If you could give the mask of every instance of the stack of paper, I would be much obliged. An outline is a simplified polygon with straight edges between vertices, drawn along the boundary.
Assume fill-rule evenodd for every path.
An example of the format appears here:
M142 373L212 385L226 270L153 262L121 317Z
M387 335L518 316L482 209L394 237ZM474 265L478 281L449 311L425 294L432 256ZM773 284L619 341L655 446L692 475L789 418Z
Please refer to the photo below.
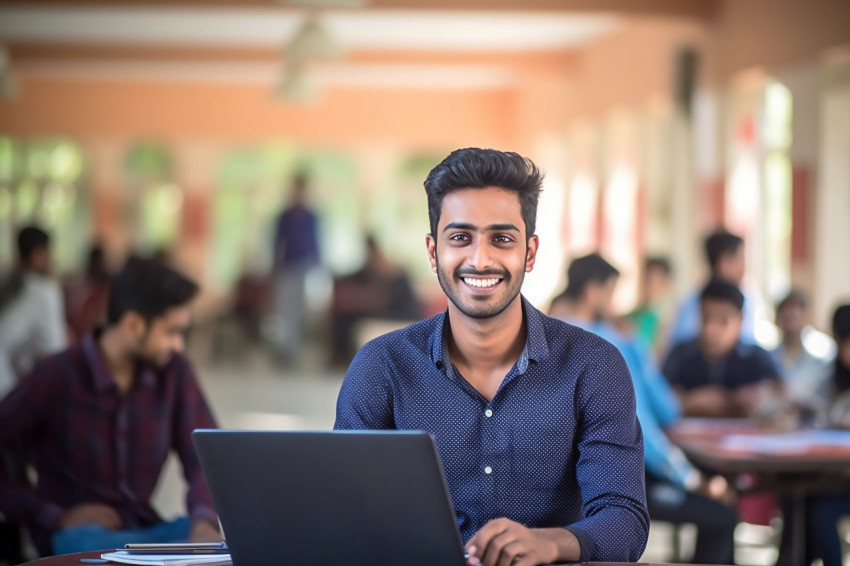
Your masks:
M144 554L129 552L125 550L101 554L101 558L118 563L148 566L192 566L196 565L213 566L228 566L232 564L230 554L226 553L206 554Z

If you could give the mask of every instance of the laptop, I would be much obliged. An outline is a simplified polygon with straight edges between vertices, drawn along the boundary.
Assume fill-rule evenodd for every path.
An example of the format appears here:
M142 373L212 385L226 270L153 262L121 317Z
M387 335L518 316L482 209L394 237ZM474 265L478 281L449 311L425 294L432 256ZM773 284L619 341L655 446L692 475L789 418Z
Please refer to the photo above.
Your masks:
M195 430L193 440L219 516L235 566L305 566L339 564L350 566L379 566L397 564L408 566L465 566L464 550L434 442L426 432L408 431L294 432L207 430Z

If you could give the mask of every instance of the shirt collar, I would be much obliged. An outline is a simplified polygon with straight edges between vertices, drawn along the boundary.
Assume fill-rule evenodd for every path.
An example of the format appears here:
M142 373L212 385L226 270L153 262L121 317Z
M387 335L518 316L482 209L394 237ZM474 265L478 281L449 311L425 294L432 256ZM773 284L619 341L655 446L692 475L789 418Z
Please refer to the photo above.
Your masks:
M517 370L520 375L526 372L530 361L537 364L545 360L549 353L549 347L544 328L544 319L545 315L531 305L522 295L521 301L527 334L526 342L517 362ZM447 310L437 317L435 326L430 337L431 355L432 361L438 369L445 369L451 375L451 366L448 355L447 340L449 319Z
M85 356L90 368L94 386L99 391L105 391L115 386L112 375L97 345L97 339L102 331L102 329L97 329L85 335L82 341L82 345ZM135 383L145 387L154 387L156 384L156 374L153 368L146 364L137 371Z

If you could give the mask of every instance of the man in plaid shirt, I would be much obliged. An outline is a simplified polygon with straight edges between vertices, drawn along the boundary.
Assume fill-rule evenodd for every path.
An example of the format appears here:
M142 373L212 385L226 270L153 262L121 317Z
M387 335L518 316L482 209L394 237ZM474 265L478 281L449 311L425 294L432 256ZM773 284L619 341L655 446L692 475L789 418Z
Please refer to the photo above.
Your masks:
M194 428L215 428L215 422L187 359L183 355L185 335L191 321L190 304L198 291L197 285L173 270L152 260L131 259L111 283L107 326L87 336L80 344L41 361L0 404L0 442L5 446L17 441L38 475L34 485L25 478L12 476L7 465L0 465L0 512L8 521L29 526L40 552L57 554L120 547L129 542L164 542L221 540L216 513L190 438ZM187 506L189 516L164 523L149 502L165 461L171 449L179 456L188 485Z

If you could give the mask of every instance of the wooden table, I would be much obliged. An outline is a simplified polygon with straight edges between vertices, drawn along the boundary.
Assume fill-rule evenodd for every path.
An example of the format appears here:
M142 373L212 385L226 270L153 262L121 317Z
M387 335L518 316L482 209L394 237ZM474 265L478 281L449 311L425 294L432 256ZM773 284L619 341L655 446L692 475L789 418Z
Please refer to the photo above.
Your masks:
M786 519L786 527L791 526L790 553L794 565L803 564L805 560L806 520L806 497L812 494L842 487L850 491L850 441L850 432L837 433L834 446L826 442L804 447L805 432L787 433L759 429L751 421L737 420L684 419L669 432L669 436L698 467L724 476L741 491L769 491L791 497L792 515ZM758 476L758 482L752 485L742 484L738 479L745 474ZM791 439L788 450L782 450L783 440ZM794 442L793 434L798 434L800 442Z
M97 552L91 552L65 555L50 557L26 563L41 566L80 566L80 558L99 558L102 553L108 551L99 551ZM617 566L618 564L621 566L626 563L613 563L591 562L586 566ZM628 563L634 566L681 566L679 565L669 565L645 563Z

